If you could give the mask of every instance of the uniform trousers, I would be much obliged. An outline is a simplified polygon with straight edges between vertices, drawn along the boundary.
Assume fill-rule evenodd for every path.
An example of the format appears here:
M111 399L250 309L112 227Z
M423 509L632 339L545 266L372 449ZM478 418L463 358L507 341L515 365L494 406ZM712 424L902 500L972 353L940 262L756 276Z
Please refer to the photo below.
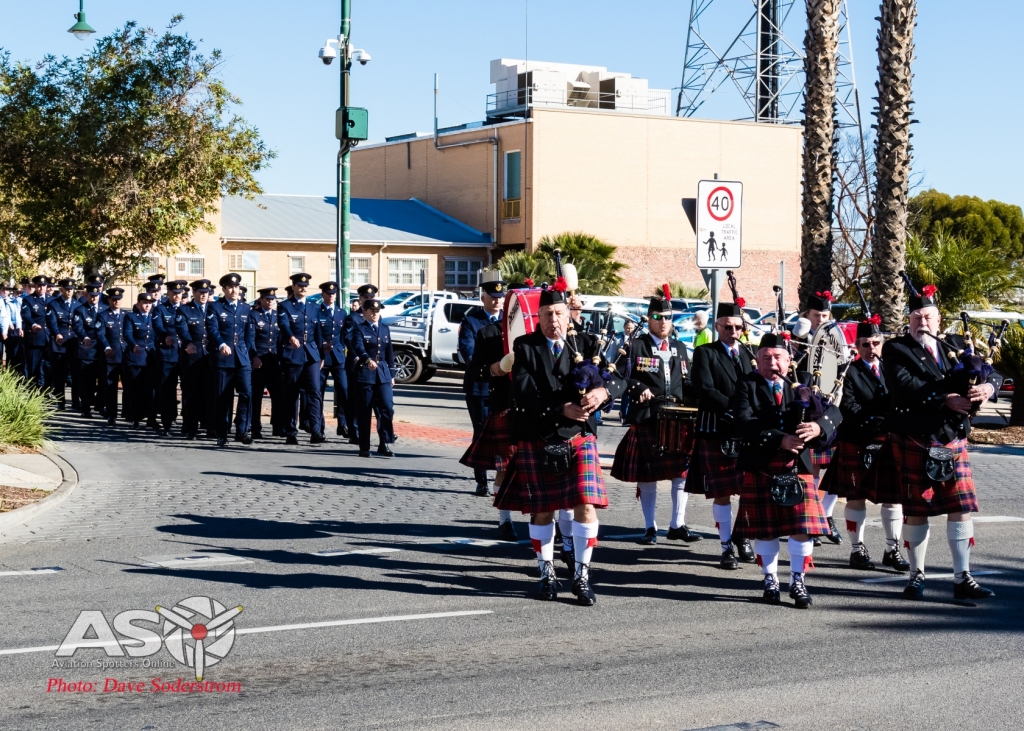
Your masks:
M370 446L370 426L371 414L376 414L378 439L381 444L386 444L394 442L393 424L393 389L390 381L372 384L358 383L353 390L357 391L360 397L357 423L359 428L359 445L361 451L368 451Z
M3 342L7 366L13 368L20 373L24 373L24 356L23 337L16 335L9 335Z
M81 407L83 411L90 411L95 408L101 410L104 406L104 394L106 378L105 367L105 360L79 360L77 379L79 383L78 392Z
M178 416L178 405L177 392L180 370L178 362L168 362L158 358L154 365L155 389L161 425L169 429Z
M105 381L104 392L105 414L108 420L117 418L118 408L118 386L120 382L123 386L122 401L122 418L128 419L130 414L128 406L129 400L129 390L127 381L123 377L124 365L117 363L105 362Z
M325 402L324 396L326 391L326 385L328 377L332 379L334 391L333 398L333 416L338 422L339 426L347 426L349 422L347 413L349 400L348 391L348 375L342 363L331 366L324 365L320 373L320 383L321 405Z
M46 381L45 379L46 363L45 359L46 353L45 347L26 347L24 351L24 373L25 377L39 388L44 388Z
M489 400L488 396L466 394L465 398L469 414L473 428L474 440L479 438L481 432L487 420L489 413ZM480 469L474 469L474 476L478 485L487 484L487 474L486 470Z
M51 351L49 355L51 367L51 389L58 403L62 406L66 403L66 391L67 381L71 368L71 360L72 354L69 352L60 353Z
M280 359L276 353L267 353L257 356L261 362L260 368L252 368L252 406L251 429L254 434L262 434L262 424L261 419L264 391L269 392L271 404L271 427L273 432L282 432L282 410L281 406L283 385Z
M211 406L213 402L212 387L209 369L209 355L202 355L193 362L181 362L182 430L186 434L197 434L200 427L207 431L211 430L210 420Z
M320 400L320 362L309 359L303 364L281 361L281 367L283 386L282 404L286 411L281 423L285 436L296 436L298 432L297 425L298 408L300 396L305 398L309 414L311 433L323 434L322 404Z
M129 401L124 410L131 421L156 421L156 410L153 368L154 369L155 354L150 350L147 359L147 364L143 366L128 363L124 363L122 376Z
M237 432L249 432L251 397L251 365L237 365L231 368L213 368L215 414L214 423L218 438L226 438L231 427L235 393L238 395L238 421Z

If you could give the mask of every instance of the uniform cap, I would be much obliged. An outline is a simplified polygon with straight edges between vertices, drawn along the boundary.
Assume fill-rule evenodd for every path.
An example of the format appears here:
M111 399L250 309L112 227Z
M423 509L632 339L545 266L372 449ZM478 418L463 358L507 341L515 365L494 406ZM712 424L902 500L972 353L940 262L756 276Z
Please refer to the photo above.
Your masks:
M87 294L99 294L102 289L102 285L99 283L89 283L85 285L85 290Z
M107 298L117 300L123 299L124 289L119 287L114 287L107 290L106 291Z
M338 286L337 282L331 281L320 283L319 287L322 293L327 294L337 294L338 290Z
M379 289L375 285L367 283L360 286L357 290L357 295L364 296L375 297Z
M734 303L720 302L716 312L716 319L727 317L742 317L742 311L740 306Z
M152 282L157 282L162 286L166 279L166 275L162 274L154 274L147 277L147 281Z
M159 282L149 281L144 286L144 290L148 293L155 293L160 289L161 285Z
M268 287L257 290L261 298L266 297L276 299L276 295L277 287Z
M293 284L299 284L308 286L311 280L311 275L304 273L291 274L290 279Z
M151 293L147 292L140 292L137 297L137 302L147 303L152 303L156 300Z
M785 336L775 333L768 333L763 335L758 346L758 350L770 348L788 349L787 340Z
M379 311L382 307L382 303L378 300L372 299L367 301L362 304L362 309L367 310Z
M38 275L32 278L31 283L38 286L43 286L52 284L52 280L48 277L44 275Z
M85 280L86 284L98 284L102 286L105 280L103 275L98 273L94 273L86 276Z
M59 287L63 289L75 289L76 285L76 281L72 278L66 278L59 280Z
M241 278L239 274L232 272L222 276L219 280L219 285L223 287L228 286L236 286L240 284Z

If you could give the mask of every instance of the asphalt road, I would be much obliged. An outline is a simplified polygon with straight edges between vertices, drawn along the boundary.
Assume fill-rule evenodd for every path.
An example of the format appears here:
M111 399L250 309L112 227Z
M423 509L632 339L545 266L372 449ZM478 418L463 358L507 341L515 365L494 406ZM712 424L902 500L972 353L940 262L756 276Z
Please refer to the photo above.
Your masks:
M703 728L864 729L1019 728L1024 721L1022 642L1023 521L978 522L973 568L998 596L976 606L954 602L949 579L930 579L923 604L900 600L903 581L863 583L893 575L847 569L848 546L819 548L808 584L816 602L810 611L759 605L760 583L756 566L726 573L717 568L717 540L642 547L630 538L643 525L631 486L608 480L612 507L602 513L601 543L594 556L595 608L579 608L567 600L547 604L531 600L534 564L529 546L493 543L494 513L488 501L473 497L469 472L456 463L464 446L457 440L399 440L396 458L360 460L346 443L286 449L281 441L228 449L119 432L112 436L71 416L62 418L58 450L79 471L80 485L68 501L21 526L0 532L0 605L6 625L0 643L0 728L271 729L699 729ZM170 607L193 596L211 597L226 607L242 606L231 651L203 674L223 692L153 692L153 679L194 681L194 672L161 647L147 668L60 667L54 652L83 610L99 611L114 628L118 612ZM1024 517L1020 488L1024 452L1005 449L973 453L983 517ZM401 391L398 418L458 432L469 429L455 382L442 380ZM935 519L928 570L936 575L952 571L943 526ZM710 507L700 499L686 513L690 526L711 526ZM106 679L143 684L144 692L103 692ZM85 648L71 660L110 661L103 649ZM877 558L883 549L881 529L871 526L866 540ZM602 437L602 452L611 452L622 429L610 425ZM58 692L59 680L92 689ZM658 516L667 523L667 485Z

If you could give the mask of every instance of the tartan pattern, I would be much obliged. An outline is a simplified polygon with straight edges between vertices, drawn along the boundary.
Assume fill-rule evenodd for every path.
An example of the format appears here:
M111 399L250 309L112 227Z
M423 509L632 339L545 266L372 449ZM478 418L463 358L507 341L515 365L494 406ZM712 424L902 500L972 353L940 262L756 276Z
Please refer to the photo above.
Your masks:
M799 535L822 536L830 534L828 523L817 493L813 488L813 478L809 475L798 475L804 484L804 502L792 507L783 507L773 501L770 494L771 475L789 472L796 463L795 456L789 453L779 453L764 472L744 472L738 508L732 536L739 538L769 540L786 536Z
M899 490L899 499L903 506L905 516L926 517L963 512L978 512L978 504L965 440L959 440L946 444L932 443L924 445L904 435L890 434L888 443L891 448L894 478ZM944 446L954 451L955 478L943 483L938 483L929 479L925 470L926 449L931 446Z
M643 423L631 425L617 447L610 476L625 482L653 482L663 480L669 480L681 477L685 478L690 456L684 453L660 453L658 441L658 423L656 419L649 419Z
M839 440L836 444L836 449L831 465L820 482L819 489L849 500L857 500L866 499L878 504L882 502L899 502L898 497L891 500L876 500L874 480L868 478L868 472L863 465L864 446ZM881 460L882 448L876 455L875 462ZM875 443L884 443L886 438L880 437Z
M811 449L810 457L812 465L821 469L827 468L831 462L836 450L836 445L834 444L823 449Z
M520 441L511 459L502 485L495 496L494 506L499 509L515 510L527 514L550 512L561 509L568 510L582 504L590 504L597 508L604 508L609 505L600 464L600 457L596 437L592 435L576 435L571 441L574 456L572 468L565 475L553 475L543 472L544 442L538 440Z
M511 432L511 422L510 409L504 411L490 414L482 427L460 460L461 464L474 469L503 471L516 448Z
M698 437L696 441L685 490L688 493L700 495L710 499L740 494L744 473L737 467L737 460L728 458L721 453L721 440Z

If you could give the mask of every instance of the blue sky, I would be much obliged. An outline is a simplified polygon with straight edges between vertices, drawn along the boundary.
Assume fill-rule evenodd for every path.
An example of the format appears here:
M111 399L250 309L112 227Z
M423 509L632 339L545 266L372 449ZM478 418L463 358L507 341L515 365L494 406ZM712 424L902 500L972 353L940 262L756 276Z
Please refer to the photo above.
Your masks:
M373 54L370 65L354 69L352 103L369 108L372 139L432 128L432 73L441 74L440 123L444 125L483 119L491 58L525 56L528 30L530 59L600 65L649 79L653 88L673 88L680 83L689 3L684 0L633 0L627 3L607 0L531 0L527 27L524 0L434 0L353 0L353 41ZM226 57L222 77L243 102L242 113L280 155L260 178L268 193L331 194L334 187L333 111L338 103L338 65L324 67L315 56L325 39L338 33L340 13L338 0L293 0L287 3L258 0L86 0L87 21L103 34L131 19L159 29L177 12L185 14L184 28L206 50L219 47ZM920 3L915 74L915 170L925 186L956 194L970 194L1024 205L1024 148L1019 139L1023 64L1018 30L1024 26L1024 3L1007 0L981 0L971 3L929 0ZM86 46L66 33L78 4L75 0L3 0L0 45L20 60L37 60L47 53L77 55ZM857 77L865 113L870 117L876 74L875 38L878 1L850 0ZM746 9L750 0L717 0Z

